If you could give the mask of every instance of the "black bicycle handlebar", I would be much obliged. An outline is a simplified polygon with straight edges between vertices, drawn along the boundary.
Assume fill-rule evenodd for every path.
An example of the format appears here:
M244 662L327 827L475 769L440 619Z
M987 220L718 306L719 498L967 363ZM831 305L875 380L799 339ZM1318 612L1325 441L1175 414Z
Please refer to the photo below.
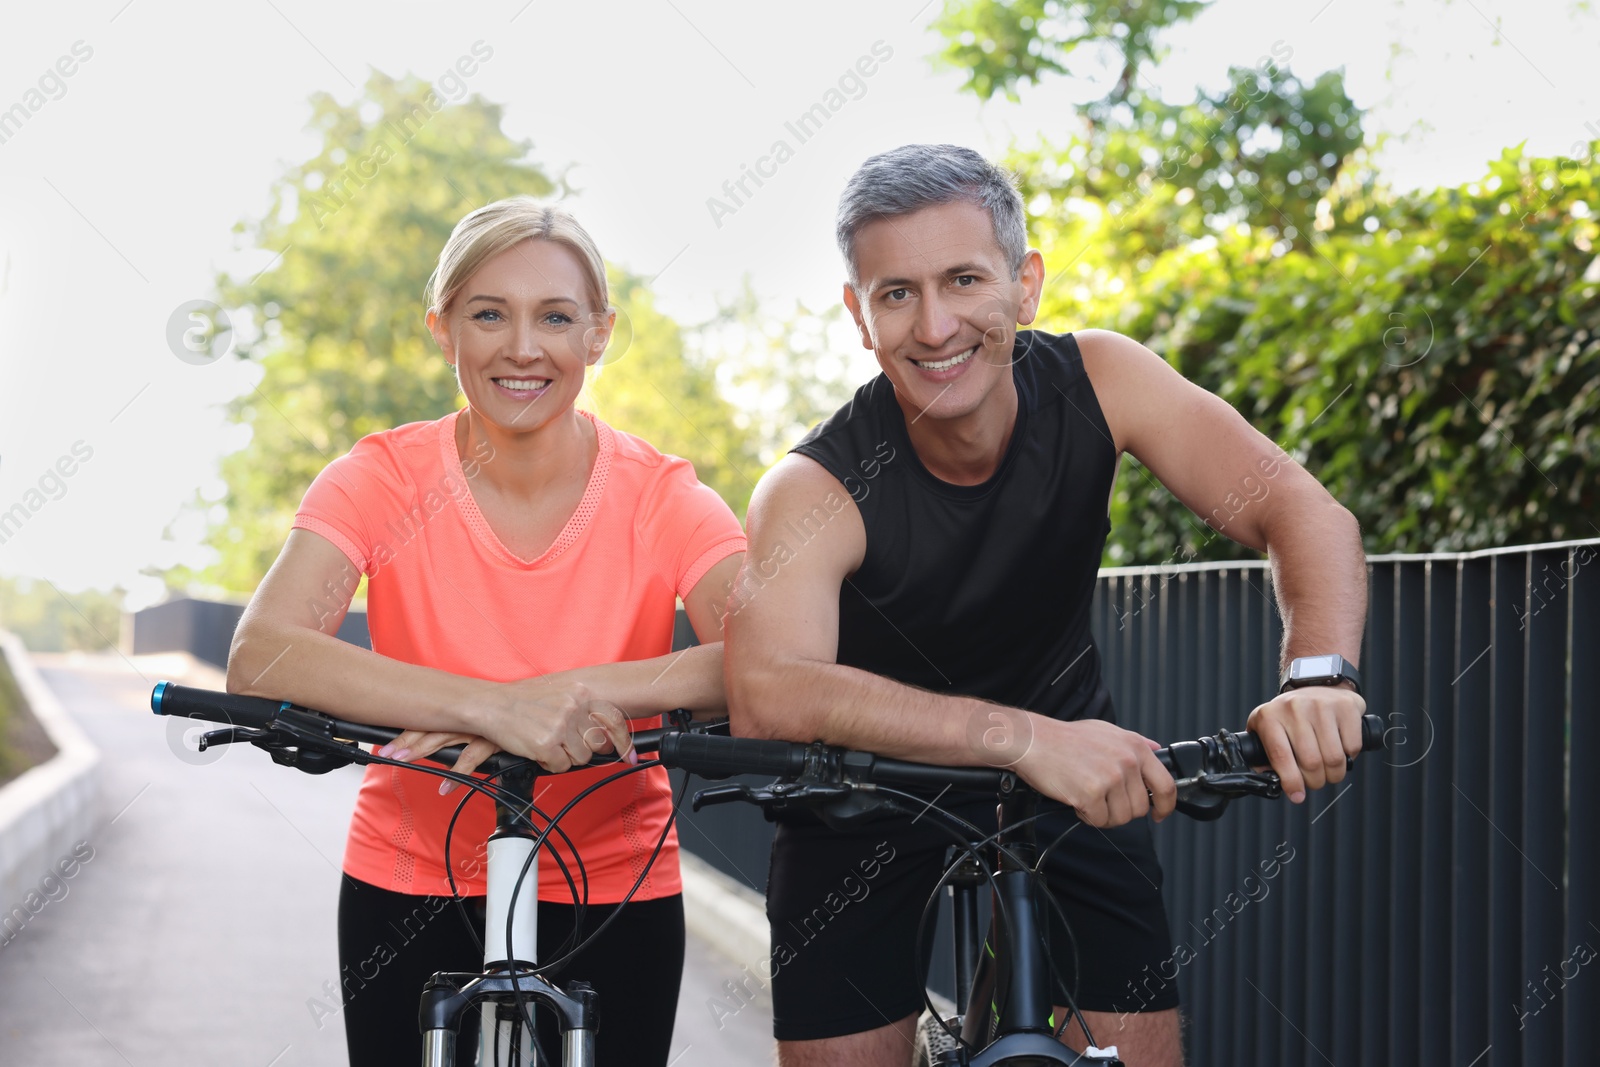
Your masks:
M722 778L746 773L790 777L805 771L808 746L787 741L715 736L701 733L675 733L661 737L658 751L663 763L709 778Z
M1239 739L1241 757L1250 766L1268 766L1270 762L1258 735L1252 732L1243 732L1233 735ZM1375 751L1383 749L1385 728L1383 721L1378 715L1364 715L1362 721L1362 751Z
M818 744L714 735L700 730L649 730L633 734L634 748L643 753L657 752L663 764L713 779L745 774L807 779L824 787L843 783L1005 794L1016 788L1017 776L1005 768L950 767L921 764ZM162 681L152 691L151 706L155 714L185 717L224 724L246 734L222 731L215 741L265 741L278 761L318 772L364 756L351 741L383 745L403 732L397 729L341 720L284 701L198 689ZM1216 818L1230 797L1249 794L1271 797L1282 794L1275 775L1253 771L1269 763L1257 734L1222 731L1213 737L1175 743L1154 753L1180 785L1180 809L1199 819ZM1384 723L1377 715L1366 715L1361 726L1364 751L1383 748ZM530 762L508 753L496 753L479 766L479 772L493 774ZM321 758L298 759L280 753L293 748L295 740L325 753ZM425 758L448 767L453 764L464 746L444 748ZM715 799L736 799L728 792Z
M238 729L261 731L277 728L299 738L333 745L340 741L361 742L381 746L399 736L403 730L342 720L286 702L259 697L200 689L161 680L152 690L151 709L157 715L183 717L222 724ZM497 774L528 762L524 758L500 751L487 758L477 769L480 773ZM465 745L451 745L422 758L449 768L458 759Z

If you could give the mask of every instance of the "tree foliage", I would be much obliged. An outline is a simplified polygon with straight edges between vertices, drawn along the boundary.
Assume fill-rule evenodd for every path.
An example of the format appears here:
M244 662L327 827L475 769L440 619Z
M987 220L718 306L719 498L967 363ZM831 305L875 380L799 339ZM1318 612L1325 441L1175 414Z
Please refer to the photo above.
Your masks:
M871 354L862 349L857 332L842 303L816 313L797 300L791 311L781 316L763 306L747 277L739 294L721 303L716 317L693 328L693 346L717 362L724 392L736 402L735 420L759 454L759 471L771 466L814 425L848 402L861 382L879 371Z
M614 427L643 438L660 451L691 459L701 481L715 489L742 519L751 493L762 469L757 445L719 389L716 360L694 346L681 327L655 307L653 297L640 279L613 271L611 301L619 308L618 327L600 372L586 387L592 402L585 405Z
M1164 28L1192 18L1209 4L1207 0L963 0L950 4L935 26L948 40L941 59L967 73L964 88L988 101L997 91L1017 100L1019 87L1053 74L1072 74L1075 51L1112 50L1119 64L1118 82L1107 95L1108 103L1120 103L1134 91L1139 68L1159 57L1158 36Z
M1600 264L1593 249L1600 232L1591 209L1600 175L1592 153L1585 161L1532 159L1510 148L1476 184L1332 206L1346 225L1308 251L1287 251L1265 237L1236 228L1207 247L1180 247L1155 257L1137 286L1108 299L1076 300L1094 281L1059 290L1048 312L1068 322L1093 321L1146 341L1192 380L1231 402L1256 426L1307 465L1362 523L1369 552L1461 550L1598 535L1600 444L1593 418L1600 394ZM1116 558L1127 560L1237 556L1244 550L1197 527L1172 497L1145 478L1124 478L1114 506Z
M223 459L227 517L210 535L221 557L204 577L209 585L243 593L253 590L280 549L302 495L317 473L362 436L413 421L438 418L462 404L452 373L425 327L424 286L456 221L477 206L517 193L548 197L566 192L562 183L528 158L530 146L502 133L500 108L476 97L443 108L425 82L373 73L362 97L347 106L322 93L313 98L311 126L323 139L315 156L283 174L264 217L236 228L255 246L281 253L259 277L219 277L222 302L248 323L238 353L262 366L261 384L232 404L232 415L252 431L247 447ZM592 385L592 401L613 424L693 461L704 479L741 508L749 489L734 471L751 467L752 452L730 432L731 412L715 390L714 370L687 359L678 327L655 310L644 283L618 271L613 296L623 328L608 362L616 365Z
M0 577L0 628L15 633L31 651L44 652L103 650L115 647L119 637L123 592L119 587L108 591L88 590L67 595L48 581Z

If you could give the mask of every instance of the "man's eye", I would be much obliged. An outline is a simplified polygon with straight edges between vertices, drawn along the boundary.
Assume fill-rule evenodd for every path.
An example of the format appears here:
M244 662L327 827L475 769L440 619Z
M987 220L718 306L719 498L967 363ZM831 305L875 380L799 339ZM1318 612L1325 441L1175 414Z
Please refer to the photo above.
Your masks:
M956 277L955 282L958 287L968 287L977 281L976 277L971 275L964 275Z
M893 302L897 302L906 298L909 294L909 290L904 287L889 291L886 295L887 299Z

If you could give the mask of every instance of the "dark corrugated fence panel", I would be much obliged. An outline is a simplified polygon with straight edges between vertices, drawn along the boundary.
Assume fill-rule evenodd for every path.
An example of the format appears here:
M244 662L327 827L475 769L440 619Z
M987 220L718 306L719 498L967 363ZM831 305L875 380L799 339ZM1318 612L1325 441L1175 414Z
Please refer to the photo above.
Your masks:
M1492 594L1490 663L1492 692L1489 803L1484 812L1494 834L1490 837L1490 956L1489 1036L1493 1046L1491 1063L1496 1067L1521 1064L1518 1019L1506 1007L1521 1002L1521 969L1522 855L1515 841L1506 835L1522 826L1523 795L1523 651L1519 633L1518 610L1526 594L1527 555L1496 556L1491 563Z
M1387 1043L1373 1046L1387 1055L1387 1063L1418 1063L1417 1025L1421 1010L1421 981L1423 911L1421 861L1429 840L1447 836L1447 826L1426 823L1423 802L1423 767L1397 768L1389 775L1395 785L1387 822L1390 828L1389 953ZM1413 718L1419 716L1426 698L1428 636L1426 606L1427 567L1425 563L1394 564L1396 583L1396 656L1390 713ZM1361 788L1364 775L1352 778L1350 788ZM1380 761L1368 760L1363 767Z
M1600 545L1569 549L1566 574L1569 585L1568 691L1566 695L1566 726L1569 746L1564 768L1568 789L1568 872L1564 946L1576 955L1581 944L1591 952L1600 951L1600 832L1600 775L1595 768L1595 754L1600 751L1600 559ZM1592 1058L1600 1047L1600 973L1589 968L1600 968L1599 958L1586 965L1569 990L1569 1008L1564 1017L1564 1043L1568 1062L1576 1062L1581 1051Z
M1528 590L1522 604L1518 635L1525 659L1524 686L1524 799L1522 841L1522 983L1532 982L1550 1001L1522 1022L1522 1062L1533 1064L1555 1062L1561 1056L1563 997L1560 985L1547 987L1548 976L1564 982L1559 972L1569 953L1564 943L1563 873L1566 823L1564 774L1567 600L1567 583L1563 574L1567 555L1566 550L1544 550L1528 556Z
M1418 1043L1415 1063L1457 1062L1451 1057L1450 992L1454 971L1452 963L1453 856L1454 834L1450 815L1455 802L1452 784L1454 751L1448 740L1441 740L1440 724L1449 725L1451 687L1455 674L1455 650L1458 575L1455 565L1430 561L1426 565L1427 577L1425 694L1418 710L1394 709L1386 718L1386 725L1400 730L1392 736L1396 750L1381 757L1399 772L1423 776L1423 800L1413 824L1421 829L1420 907L1422 924L1417 978L1419 985Z
M1482 813L1487 810L1491 751L1492 664L1487 655L1491 639L1491 564L1484 558L1459 563L1460 600L1451 689L1453 722L1444 724L1442 743L1452 745L1455 767L1449 823L1453 827L1452 902L1452 1063L1468 1063L1489 1047L1489 951L1490 905L1489 878L1491 829Z

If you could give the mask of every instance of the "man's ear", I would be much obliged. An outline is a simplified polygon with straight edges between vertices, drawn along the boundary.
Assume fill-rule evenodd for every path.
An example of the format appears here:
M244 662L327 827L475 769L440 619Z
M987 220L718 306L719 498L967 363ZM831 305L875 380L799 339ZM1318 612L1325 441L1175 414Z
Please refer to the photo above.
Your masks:
M456 361L452 340L442 318L437 309L431 308L427 311L425 320L427 328L439 346L449 364L454 366Z
M1041 252L1029 248L1019 272L1019 279L1023 292L1017 315L1019 325L1030 325L1037 316L1042 296L1042 288L1044 281L1044 266Z
M850 283L846 282L843 288L843 302L849 310L857 326L863 347L871 352L876 350L869 330L865 323L862 310L856 291Z

